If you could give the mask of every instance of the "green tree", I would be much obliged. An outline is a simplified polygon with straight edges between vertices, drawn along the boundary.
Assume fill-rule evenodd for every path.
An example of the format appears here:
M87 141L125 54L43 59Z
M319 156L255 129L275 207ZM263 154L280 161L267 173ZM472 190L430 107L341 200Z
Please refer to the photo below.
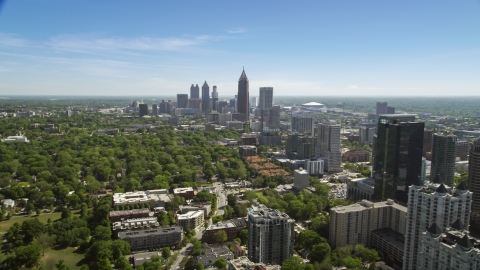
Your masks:
M36 266L40 260L42 249L41 245L38 242L34 241L29 244L25 246L21 246L15 249L15 260L17 263L17 265L23 265L28 268L30 268Z
M65 264L63 260L59 260L55 265L56 269L59 270L69 270L71 269L67 266Z
M111 265L110 260L107 258L103 258L105 259L102 259L97 262L97 266L98 270L113 270L112 266Z
M311 262L322 262L331 251L331 248L328 243L320 243L315 245L314 245L311 251L309 258Z
M165 247L162 251L162 257L166 259L166 258L170 257L171 253L170 249L169 247Z
M292 256L283 261L281 268L283 270L302 270L304 269L304 265L302 260L300 257L296 256Z
M248 230L246 229L242 229L239 233L239 238L240 238L242 243L245 245L247 244L248 238Z
M220 258L216 260L215 260L213 264L213 266L219 269L226 269L227 265L227 263L225 259L224 258Z
M228 237L226 232L224 230L220 230L218 231L214 234L214 238L215 242L219 243L223 243L223 242L227 241Z
M325 239L318 235L315 231L309 230L304 230L297 235L295 243L295 248L296 250L305 249L303 248L311 249L315 244L322 243L326 243L326 239Z
M36 218L32 219L29 219L25 220L22 224L21 229L26 241L30 241L34 239L33 238L37 237L45 231L45 227L43 223Z
M52 236L47 233L43 233L38 236L37 240L40 244L42 247L43 253L43 255L44 257L45 249L50 248L54 245L55 241L55 237Z
M341 264L349 269L363 269L363 265L361 259L356 257L355 258L351 257L345 257L341 259Z
M197 270L204 270L204 266L202 262L199 262L197 265Z

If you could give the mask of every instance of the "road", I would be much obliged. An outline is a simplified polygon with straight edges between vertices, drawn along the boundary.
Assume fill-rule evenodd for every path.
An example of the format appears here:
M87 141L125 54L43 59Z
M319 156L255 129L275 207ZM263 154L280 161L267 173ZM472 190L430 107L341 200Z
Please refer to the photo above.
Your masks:
M215 182L215 184L218 196L217 199L217 214L215 215L223 215L224 213L223 207L224 208L226 204L226 194L221 182Z
M188 243L185 247L180 250L180 253L177 259L170 269L171 270L181 269L180 268L180 266L179 266L185 256L187 256L191 251L191 247L194 246L190 243Z

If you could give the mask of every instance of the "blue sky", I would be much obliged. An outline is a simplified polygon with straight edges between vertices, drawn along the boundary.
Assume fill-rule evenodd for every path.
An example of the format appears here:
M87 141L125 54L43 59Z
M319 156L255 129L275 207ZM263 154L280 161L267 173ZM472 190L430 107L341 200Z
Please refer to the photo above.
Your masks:
M173 95L177 93L188 93L191 83L202 85L205 79L210 86L217 85L220 96L230 96L236 93L238 79L244 66L250 81L250 96L256 96L260 86L274 86L274 95L303 95L336 96L342 95L421 96L480 95L480 0L462 1L385 1L351 0L323 1L137 1L5 0L0 9L0 95Z

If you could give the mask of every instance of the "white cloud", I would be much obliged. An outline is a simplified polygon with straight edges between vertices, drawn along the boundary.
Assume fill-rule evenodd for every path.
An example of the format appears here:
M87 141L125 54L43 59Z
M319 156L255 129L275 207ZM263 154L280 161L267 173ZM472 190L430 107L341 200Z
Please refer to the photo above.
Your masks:
M348 89L353 90L359 89L359 86L355 85L350 85L349 84Z
M232 28L226 31L229 33L234 34L245 33L246 31L246 29L242 28Z

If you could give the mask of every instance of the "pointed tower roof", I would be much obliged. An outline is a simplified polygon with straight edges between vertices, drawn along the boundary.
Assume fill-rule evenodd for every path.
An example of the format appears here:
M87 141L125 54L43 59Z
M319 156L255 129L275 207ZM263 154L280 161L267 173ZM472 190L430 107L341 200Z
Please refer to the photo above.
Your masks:
M439 235L443 232L441 230L436 223L433 223L428 230L429 233L433 235Z
M440 175L438 174L437 174L434 179L433 182L433 183L437 183L440 184L441 183L440 179Z
M467 191L468 189L467 185L465 181L462 181L457 187L456 189L458 190Z
M453 229L461 231L465 229L465 228L463 224L460 219L458 219L451 225L451 229L452 227Z
M205 81L202 87L207 86L208 88L208 85L206 81Z
M448 192L448 191L443 183L436 189L436 192L443 194L449 193Z
M459 245L463 248L465 249L469 249L473 248L473 245L471 241L468 237L466 233L463 238L462 238L456 243Z
M242 73L239 79L239 81L246 80L248 81L248 79L244 70L244 68L242 72Z

